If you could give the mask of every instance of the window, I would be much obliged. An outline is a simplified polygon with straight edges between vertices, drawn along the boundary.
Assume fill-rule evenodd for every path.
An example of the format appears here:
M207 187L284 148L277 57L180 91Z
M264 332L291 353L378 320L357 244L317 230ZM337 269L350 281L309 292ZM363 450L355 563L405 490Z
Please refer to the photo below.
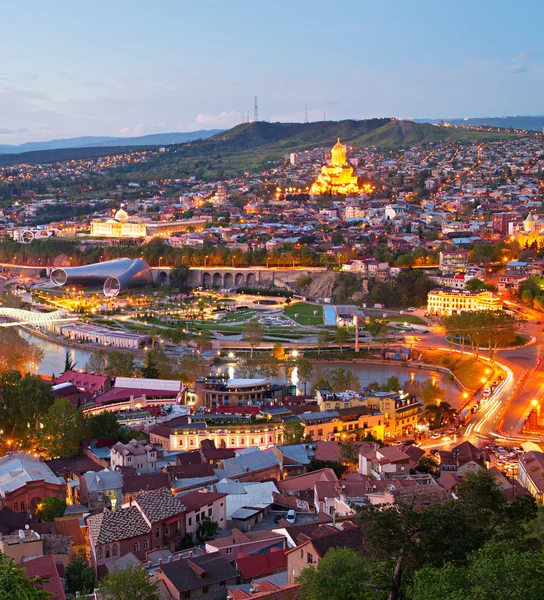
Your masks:
M98 560L102 560L103 556L103 551L101 547L99 547L97 551L97 558Z
M158 538L160 537L160 529L156 529L155 532L155 537Z
M231 548L227 548L226 551L227 554L232 554L233 549Z
M209 586L203 586L203 590L202 588L203 594L207 594L209 590Z
M304 549L301 549L301 551L300 558L303 559L304 557Z
M25 502L23 501L21 501L20 506L20 510L23 511L25 510Z
M145 540L143 543L143 548L144 550L148 550L149 546L149 544L148 540Z
M188 520L188 525L191 526L192 524L192 517L189 517Z
M220 506L223 507L224 505L223 501L222 503L221 501Z
M127 462L132 462L132 457L130 456L127 457Z
M313 555L310 553L308 553L307 556L307 563L309 564L313 564Z
M117 545L115 544L113 544L112 549L112 556L117 556L118 552Z
M110 558L110 549L108 546L105 550L105 558L108 559Z
M200 513L197 513L196 516L195 520L197 524L198 523L200 522Z
M184 593L184 597L185 599L189 599L191 596L191 591L185 591Z
M13 510L16 511L18 511L18 503L16 502L14 502L13 506Z
M211 517L212 515L213 508L212 510L212 508L208 508L208 517Z
M135 542L137 543L134 543L134 551L137 552L140 550L140 546L139 542Z

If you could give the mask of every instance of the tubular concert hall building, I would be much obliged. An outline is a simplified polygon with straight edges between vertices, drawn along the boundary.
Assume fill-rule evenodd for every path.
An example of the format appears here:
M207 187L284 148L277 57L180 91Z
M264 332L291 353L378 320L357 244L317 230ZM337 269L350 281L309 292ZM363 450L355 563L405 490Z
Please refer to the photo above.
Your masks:
M51 271L50 278L52 283L59 286L67 285L86 286L92 286L103 285L103 293L109 297L114 297L129 288L148 285L152 284L152 273L147 263L141 259L120 258L115 260L78 267L56 268Z

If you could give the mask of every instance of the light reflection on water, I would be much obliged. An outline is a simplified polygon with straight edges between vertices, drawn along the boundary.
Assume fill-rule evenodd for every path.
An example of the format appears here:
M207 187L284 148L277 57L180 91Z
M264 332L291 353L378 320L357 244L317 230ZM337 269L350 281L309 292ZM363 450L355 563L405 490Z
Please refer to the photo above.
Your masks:
M445 374L422 369L415 370L393 365L367 364L362 363L356 364L331 362L329 363L314 363L314 378L322 376L326 377L328 370L343 367L351 371L358 376L362 386L366 386L375 381L381 384L385 383L390 376L397 376L402 384L410 379L422 382L431 378L446 390L446 400L456 408L461 405L462 393ZM44 351L44 358L39 368L39 373L45 375L58 375L63 372L65 363L65 354L67 350L72 360L77 363L76 368L83 370L92 351L83 346L75 348L64 346L58 343L45 340L23 330L18 330L23 338L40 346ZM226 373L231 378L244 376L237 370L236 363L225 363L213 368L212 373ZM297 391L301 393L302 387L296 367L290 374L290 383L297 386ZM286 384L286 374L284 369L280 369L277 375L270 378L273 383Z

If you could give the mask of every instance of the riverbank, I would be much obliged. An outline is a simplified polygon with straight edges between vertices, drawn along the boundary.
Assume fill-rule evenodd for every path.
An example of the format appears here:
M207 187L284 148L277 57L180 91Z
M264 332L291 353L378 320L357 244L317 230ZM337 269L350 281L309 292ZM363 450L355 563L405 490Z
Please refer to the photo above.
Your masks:
M352 358L341 359L335 358L334 363L355 364L373 364L386 365L410 369L421 369L433 371L438 371L444 373L449 376L459 389L469 392L475 391L464 385L461 381L449 368L439 365L424 363L413 361L399 361L386 359ZM312 363L329 363L333 361L324 359L312 359Z

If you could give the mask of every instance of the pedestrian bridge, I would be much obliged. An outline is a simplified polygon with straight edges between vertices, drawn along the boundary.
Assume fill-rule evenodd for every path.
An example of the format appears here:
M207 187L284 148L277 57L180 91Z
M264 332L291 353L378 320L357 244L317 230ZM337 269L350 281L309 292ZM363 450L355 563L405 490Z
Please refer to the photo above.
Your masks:
M8 319L9 322L0 323L0 326L7 327L22 325L33 325L41 327L46 327L59 322L65 322L77 320L77 317L66 317L66 311L62 309L50 312L38 312L14 308L0 307L0 319Z

